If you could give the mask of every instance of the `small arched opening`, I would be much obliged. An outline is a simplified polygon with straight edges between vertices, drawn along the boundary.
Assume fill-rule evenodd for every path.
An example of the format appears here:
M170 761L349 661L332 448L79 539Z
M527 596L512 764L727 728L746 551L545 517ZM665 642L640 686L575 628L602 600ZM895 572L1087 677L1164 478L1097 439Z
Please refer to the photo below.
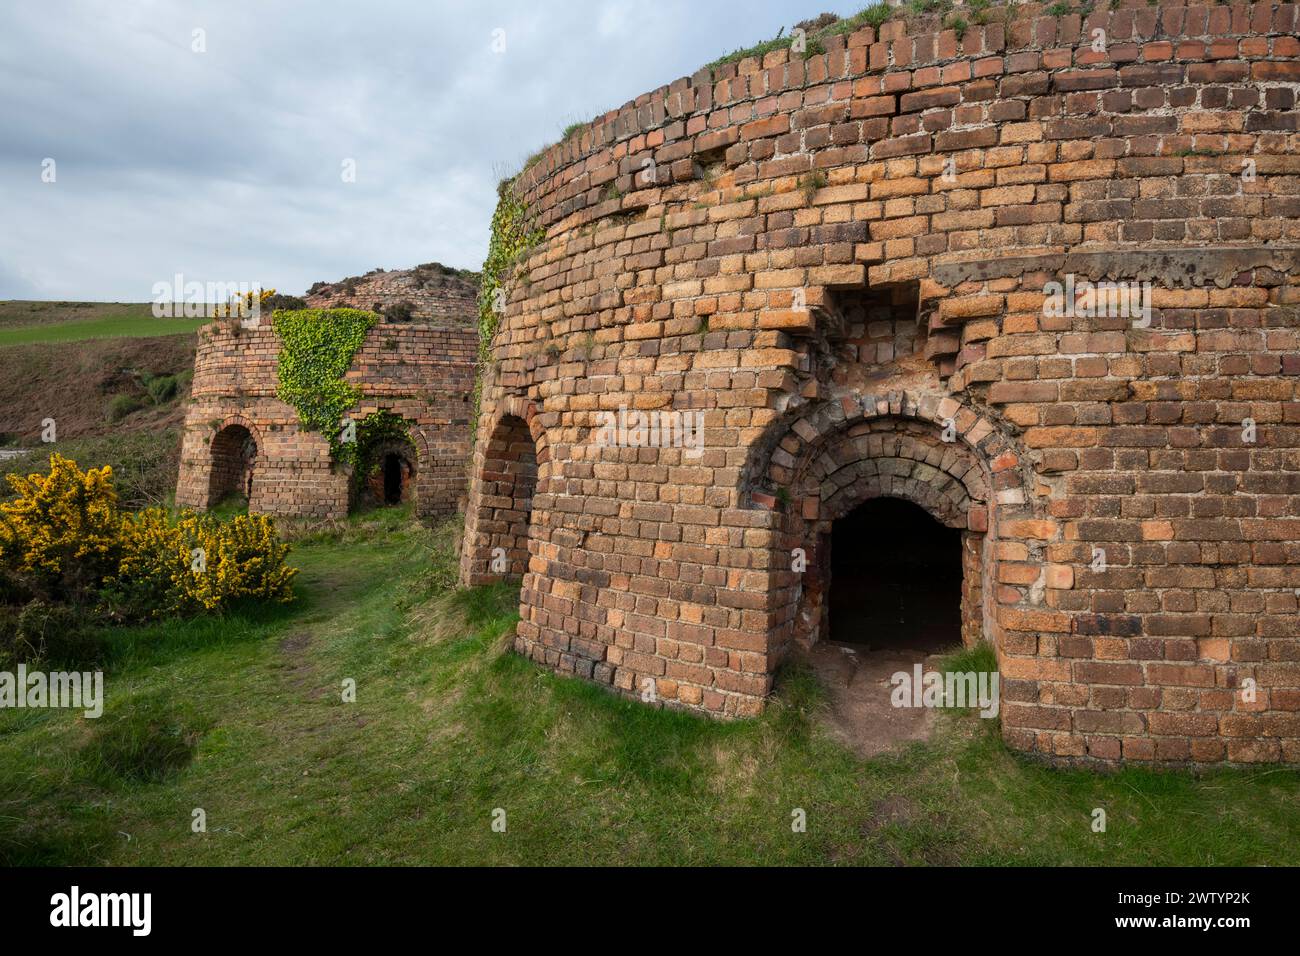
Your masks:
M954 442L945 441L939 430L923 422L890 416L849 423L807 448L789 471L790 504L783 523L789 546L806 554L792 594L796 604L790 637L806 648L826 639L899 648L928 642L897 617L906 604L915 615L935 611L934 601L943 597L944 620L951 621L951 594L959 609L956 627L925 624L932 646L940 633L949 637L945 645L970 644L982 637L982 556L989 479L971 451ZM873 626L874 638L868 638L845 620ZM874 590L873 581L892 581L885 592ZM883 615L894 613L894 626L885 630ZM845 589L832 589L837 579L851 581ZM838 616L832 602L840 602Z
M469 583L479 584L502 580L520 581L528 568L530 528L538 471L537 447L526 421L518 416L507 414L498 421L487 444L480 474L476 513L471 515L472 547Z
M357 426L355 455L349 500L350 510L391 507L415 503L417 499L417 482L421 461L410 424L400 416L385 410L367 415Z
M233 424L220 429L214 437L211 446L212 465L209 479L208 506L213 507L231 499L241 500L245 504L252 499L258 450L256 442L250 430L243 425Z

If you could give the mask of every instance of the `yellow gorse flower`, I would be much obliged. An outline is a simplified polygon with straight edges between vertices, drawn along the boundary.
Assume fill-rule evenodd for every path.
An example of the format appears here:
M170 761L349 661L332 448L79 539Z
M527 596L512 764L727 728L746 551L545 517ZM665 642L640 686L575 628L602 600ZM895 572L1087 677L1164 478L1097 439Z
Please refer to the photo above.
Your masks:
M291 582L297 570L284 565L290 547L279 539L273 521L265 515L238 516L228 522L186 511L174 516L156 507L131 514L119 512L110 468L79 470L75 463L55 453L49 475L9 476L18 498L0 505L0 565L50 592L78 587L106 589L130 608L155 616L221 610L235 600L246 598L282 602L293 600Z

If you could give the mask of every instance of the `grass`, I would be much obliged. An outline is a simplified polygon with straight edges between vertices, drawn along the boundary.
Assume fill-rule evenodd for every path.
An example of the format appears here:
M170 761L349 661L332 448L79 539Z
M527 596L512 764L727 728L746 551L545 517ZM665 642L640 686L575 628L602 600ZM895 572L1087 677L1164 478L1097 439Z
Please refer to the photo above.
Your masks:
M210 320L204 319L160 319L153 316L151 304L41 302L25 301L0 301L0 347L49 342L65 342L107 338L142 337L192 333Z
M1009 754L988 720L943 714L934 739L885 758L863 762L820 731L821 689L806 669L787 670L763 718L729 723L644 707L581 681L553 675L507 651L518 588L447 589L451 528L427 532L398 509L378 511L320 529L298 528L292 561L302 569L296 604L114 631L105 681L107 712L97 723L63 711L0 711L0 864L449 864L1288 864L1300 853L1300 776L1287 769L1221 770L1200 776L1131 768L1114 774L1052 769ZM1107 833L1090 831L1095 807L1107 810ZM356 703L344 703L340 691L346 678L356 681ZM807 833L790 830L796 807L807 812ZM190 832L195 809L206 811L207 832ZM496 809L506 811L507 832L492 832Z
M804 58L826 52L823 41L830 37L848 34L868 25L877 29L895 14L895 9L882 0L846 17L840 18L823 27L809 30L806 36L806 47L802 54ZM773 50L790 47L794 36L785 36L783 27L776 37L745 48L738 49L707 64L708 68L712 69L750 57L761 57Z

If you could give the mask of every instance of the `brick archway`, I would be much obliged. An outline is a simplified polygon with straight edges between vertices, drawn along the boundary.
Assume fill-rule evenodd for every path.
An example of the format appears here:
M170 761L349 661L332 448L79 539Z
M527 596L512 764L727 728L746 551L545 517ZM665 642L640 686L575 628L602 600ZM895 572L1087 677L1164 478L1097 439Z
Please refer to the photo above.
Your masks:
M477 478L466 520L464 581L472 586L500 581L521 581L528 570L530 558L529 544L533 519L533 501L546 460L544 437L534 404L518 401L504 402L476 458Z
M205 510L215 506L233 492L246 497L250 511L256 510L258 484L255 477L260 463L265 455L262 435L254 423L239 415L229 415L215 427L207 445Z
M412 440L399 437L376 442L367 451L366 456L371 466L367 474L355 476L350 489L350 509L354 509L364 501L371 505L383 506L391 504L413 502L418 514L421 502L427 498L421 489L424 479L423 457ZM397 500L389 500L390 459L396 459L399 465Z
M462 463L437 459L432 452L429 438L425 431L400 404L365 402L348 415L353 421L360 422L373 413L387 412L400 418L405 426L406 438L381 441L372 450L372 455L381 457L387 453L396 453L406 461L410 469L409 484L404 483L402 501L413 500L416 516L423 517L435 514L435 503L439 500L438 490L445 481L447 471L461 472ZM348 496L348 511L353 510L367 491L363 485L369 476L356 476L349 479Z
M988 419L942 395L899 392L884 396L851 396L810 406L778 423L746 464L748 507L772 511L775 536L772 659L778 662L795 642L808 647L828 634L831 533L833 523L874 498L898 498L915 503L941 524L962 531L961 638L968 646L983 638L997 644L991 593L993 549L987 546L996 500L1023 500L1019 474L1013 469L995 473L991 463L1011 447Z

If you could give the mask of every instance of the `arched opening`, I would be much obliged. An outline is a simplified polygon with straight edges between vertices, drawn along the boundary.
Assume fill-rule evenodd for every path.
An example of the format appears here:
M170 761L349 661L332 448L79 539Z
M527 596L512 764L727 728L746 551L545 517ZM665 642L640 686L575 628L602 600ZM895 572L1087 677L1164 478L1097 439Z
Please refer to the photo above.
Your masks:
M868 500L833 523L830 536L829 635L832 641L855 645L864 650L913 650L928 654L946 650L962 642L963 565L961 531L939 523L921 507L901 498L885 497Z
M376 508L397 506L415 500L416 455L408 443L388 440L380 446L361 449L354 484L352 507Z
M769 472L772 485L784 489L784 501L775 501L781 516L781 549L795 556L792 574L782 577L784 606L773 652L778 659L794 646L807 648L825 640L860 645L866 641L843 622L856 614L898 612L906 592L914 592L923 582L898 581L889 596L853 610L853 602L864 598L853 587L834 597L845 603L832 623L831 585L839 564L839 577L863 580L914 565L924 574L929 551L943 554L943 582L955 579L960 616L955 632L942 622L934 626L953 635L947 646L979 640L982 636L984 535L987 525L988 476L972 451L955 441L948 441L934 424L898 416L882 416L841 423L830 422L816 440L782 441ZM919 539L926 544L923 552L900 555L899 548ZM915 607L919 594L906 599ZM900 650L908 640L891 645ZM912 643L926 643L918 634Z
M516 415L505 415L498 422L487 444L480 476L478 503L472 526L473 557L468 583L477 584L500 580L520 581L528 566L529 556L528 546L534 493L538 474L537 449L527 423Z
M350 485L350 510L400 506L417 500L417 481L421 461L414 442L412 426L399 415L386 411L380 411L366 416L358 425L356 432L356 457Z
M211 447L212 465L209 480L208 507L215 506L230 498L240 498L246 503L252 498L256 459L258 450L256 442L248 428L238 424L225 427L214 436Z
M900 705L896 692L903 683L921 687L942 670L941 659L956 648L998 639L985 620L995 548L986 546L992 523L993 473L988 463L1001 446L986 425L935 399L903 395L859 396L861 414L854 413L849 400L812 409L781 429L760 452L751 493L754 504L775 511L774 627L768 633L770 661L778 663L790 653L809 666L827 692L828 729L864 756L929 736L936 709L910 696ZM1003 485L1008 498L1018 489Z

